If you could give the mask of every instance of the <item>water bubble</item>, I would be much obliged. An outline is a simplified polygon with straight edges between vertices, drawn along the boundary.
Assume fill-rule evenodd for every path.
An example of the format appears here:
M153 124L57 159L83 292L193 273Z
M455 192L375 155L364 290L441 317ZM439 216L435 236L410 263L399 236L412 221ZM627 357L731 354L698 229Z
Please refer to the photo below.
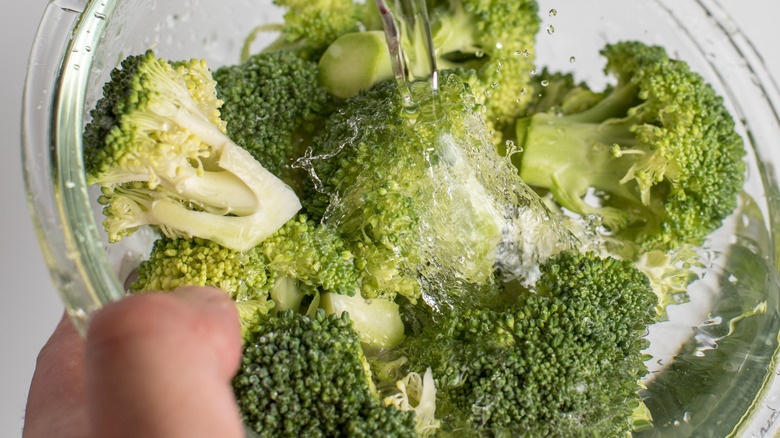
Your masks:
M576 62L576 58L573 56L572 55L569 59L570 64L571 63L575 63Z
M550 35L554 34L555 30L553 25L548 25L546 29L547 33Z
M550 9L548 13L549 17L555 17L557 14L557 10L555 9Z

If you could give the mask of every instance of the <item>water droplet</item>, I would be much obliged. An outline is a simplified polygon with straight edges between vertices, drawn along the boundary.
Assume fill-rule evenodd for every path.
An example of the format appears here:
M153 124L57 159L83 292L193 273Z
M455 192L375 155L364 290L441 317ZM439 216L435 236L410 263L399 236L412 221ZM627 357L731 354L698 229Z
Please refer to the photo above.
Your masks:
M526 88L522 88L520 91L521 96L523 96L527 94L527 90Z
M94 15L96 19L105 20L107 18L105 14L97 12Z
M530 70L530 74L533 75L535 75L537 73L537 69L538 68L534 67Z
M486 54L482 51L479 50L475 52L475 56L478 58L480 58L484 56Z
M542 87L547 87L549 85L549 81L547 80L542 80L541 83L540 83Z
M78 71L80 69L80 65L78 64L74 64L73 67L74 70Z
M546 29L547 33L551 35L555 32L554 26L552 25L548 25Z
M529 57L530 55L530 53L528 49L527 49L523 51L523 56L525 57Z
M557 14L557 10L555 9L550 9L548 13L549 16L551 17L555 17Z
M518 50L513 53L515 56L519 56L523 53L519 50Z
M496 42L496 47L497 49L501 49L503 48L503 44L499 42L497 44Z
M495 82L491 84L491 88L495 89L496 88L500 85L499 84L498 82Z
M571 63L575 63L576 62L576 58L573 56L572 55L569 59L570 64Z
M85 49L86 52L91 52L92 49L91 46L86 46Z
M487 97L491 97L492 93L492 91L490 90L486 90L485 89L484 94Z

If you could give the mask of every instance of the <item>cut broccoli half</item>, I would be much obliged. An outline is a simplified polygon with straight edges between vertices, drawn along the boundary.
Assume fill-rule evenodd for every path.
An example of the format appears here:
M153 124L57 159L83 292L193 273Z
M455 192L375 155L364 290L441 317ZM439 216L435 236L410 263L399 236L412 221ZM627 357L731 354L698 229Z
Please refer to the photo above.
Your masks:
M88 183L101 186L103 193L99 201L104 204L105 226L110 241L118 241L145 225L155 225L169 237L198 237L208 239L235 250L248 250L277 230L301 208L294 191L269 172L246 151L234 143L224 132L224 124L219 118L220 101L216 98L215 83L204 61L170 62L156 58L152 50L143 54L126 58L112 74L85 130L84 137L84 159Z

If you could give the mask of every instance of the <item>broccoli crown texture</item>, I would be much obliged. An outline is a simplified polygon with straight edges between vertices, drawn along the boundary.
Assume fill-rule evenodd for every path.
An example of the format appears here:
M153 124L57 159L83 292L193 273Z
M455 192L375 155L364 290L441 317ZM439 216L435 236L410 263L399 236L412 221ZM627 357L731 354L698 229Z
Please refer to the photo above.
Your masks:
M324 134L314 140L314 155L309 159L312 172L320 180L322 193L318 194L325 220L340 232L364 268L360 286L365 296L386 296L398 293L414 299L421 289L454 297L463 294L474 285L484 285L492 281L495 265L506 262L514 265L511 270L532 266L570 244L567 234L549 219L548 212L533 192L520 179L508 160L498 154L487 135L487 130L467 85L455 74L443 75L439 92L433 93L422 84L417 93L417 107L411 111L403 105L394 81L384 82L347 100L344 106L329 119ZM512 253L512 260L501 252ZM523 230L533 225L533 232Z
M256 327L249 341L245 343L243 357L239 370L232 383L245 423L261 437L416 437L414 413L383 406L374 388L367 363L357 335L347 314L325 316L323 310L310 317L287 311L266 318Z
M520 175L528 184L550 190L561 205L579 214L599 216L605 226L627 241L634 241L647 248L670 249L683 244L699 245L736 208L736 197L744 181L744 145L721 98L707 82L683 61L669 59L663 48L636 42L623 42L606 46L602 52L607 60L606 72L617 78L617 84L607 89L594 104L592 95L579 86L580 92L561 93L557 108L570 108L569 113L557 111L536 114L517 122L518 144L523 150L520 160ZM583 200L592 190L599 199L597 204Z
M524 111L524 96L529 85L534 62L535 39L540 26L537 1L529 0L432 0L429 7L437 58L441 68L462 68L475 71L477 80L470 82L479 103L485 104L487 111L486 117L489 123L499 128L507 124Z
M274 0L274 4L285 9L284 21L281 27L281 36L264 51L273 51L295 49L304 59L314 60L318 59L329 44L342 35L351 32L356 32L362 27L361 21L365 16L369 23L376 23L376 19L366 15L373 12L371 8L353 0ZM368 0L366 4L374 3L374 0Z
M153 249L148 259L139 265L138 278L131 288L136 291L172 290L185 285L215 286L227 291L236 301L253 300L265 300L280 278L289 277L306 286L340 294L353 295L357 286L356 282L358 274L353 256L338 236L329 229L310 220L299 214L258 245L246 251L236 251L204 239L177 239L163 238L155 242Z
M646 278L629 263L612 259L566 252L552 258L544 265L534 293L520 294L516 303L491 309L456 309L447 311L422 331L419 336L407 338L400 351L406 354L412 370L432 368L440 403L437 409L445 429L454 430L491 431L498 434L541 436L617 436L630 430L633 409L638 403L638 381L646 372L640 352L647 345L642 336L655 315L655 297Z
M531 0L434 0L427 3L435 59L439 70L457 70L473 89L477 103L486 105L486 122L492 128L503 130L518 116L524 113L527 90L533 68L535 39L540 23L537 3ZM329 89L344 98L362 88L368 88L376 82L393 77L392 64L378 61L387 58L387 49L384 44L377 44L376 29L369 28L358 34L345 34L344 38L336 39L328 49L322 74ZM413 72L427 71L428 61L428 41L421 27L402 23L399 29L401 43L407 64L406 69ZM359 73L344 74L343 62L338 60L345 61ZM502 139L500 132L490 137Z
M226 124L227 134L240 146L247 150L268 170L286 181L290 179L291 163L303 154L310 133L330 111L332 99L325 89L318 85L318 68L315 62L301 59L295 51L265 52L251 56L241 64L222 67L214 72L218 97L224 102L221 108L221 118Z
M224 132L225 126L219 117L220 100L216 98L215 83L204 61L170 62L156 58L152 50L143 54L126 58L112 74L84 132L84 159L88 183L100 185L104 192L99 201L105 205L105 227L111 241L117 241L144 225L156 225L169 237L202 237L238 250L248 249L278 229L300 209L300 204L293 190L269 172L247 152L235 144Z

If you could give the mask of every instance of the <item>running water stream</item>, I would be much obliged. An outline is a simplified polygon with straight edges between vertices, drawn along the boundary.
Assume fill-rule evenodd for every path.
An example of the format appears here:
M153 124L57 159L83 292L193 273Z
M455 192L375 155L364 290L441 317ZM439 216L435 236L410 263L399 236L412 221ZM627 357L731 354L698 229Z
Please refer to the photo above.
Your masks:
M415 103L413 86L418 83L429 83L431 88L434 93L438 91L438 75L435 52L425 0L390 0L391 4L386 0L376 0L376 4L383 21L387 44L395 77L405 106L415 108Z

